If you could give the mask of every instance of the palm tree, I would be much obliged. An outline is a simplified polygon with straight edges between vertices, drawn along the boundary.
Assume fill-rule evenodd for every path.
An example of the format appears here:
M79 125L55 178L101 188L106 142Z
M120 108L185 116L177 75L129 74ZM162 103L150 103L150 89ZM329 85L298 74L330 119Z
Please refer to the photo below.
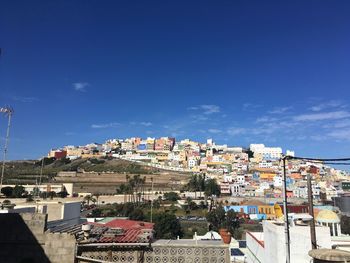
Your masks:
M90 195L88 195L84 197L84 199L87 203L88 206L90 203L91 202L95 203L96 201L97 200Z
M93 195L93 196L96 200L97 205L98 205L98 201L100 196L100 193L96 193L94 194Z

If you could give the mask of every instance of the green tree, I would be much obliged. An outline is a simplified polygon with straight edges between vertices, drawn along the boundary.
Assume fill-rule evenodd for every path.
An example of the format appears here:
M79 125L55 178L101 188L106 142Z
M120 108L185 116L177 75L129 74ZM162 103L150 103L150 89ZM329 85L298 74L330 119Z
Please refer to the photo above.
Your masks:
M87 203L88 206L90 203L90 202L94 202L92 203L96 202L95 198L94 198L90 195L88 195L84 197L84 201L88 202Z
M166 194L165 192L163 196L165 200L175 202L180 199L180 195L179 197L178 193L174 192L167 192Z
M206 216L207 220L210 224L211 231L212 230L218 231L220 227L225 227L225 212L222 206L220 206L215 209L209 212L208 213Z
M25 193L25 189L24 187L20 185L16 185L13 189L13 197L15 198L19 198L23 197Z
M66 198L68 194L68 193L65 189L62 191L57 193L57 195L61 198Z
M34 187L32 192L32 196L40 196L40 189L38 187Z
M240 226L240 222L236 212L232 210L229 210L226 214L225 220L226 222L226 228L228 229L232 236L236 236L237 233L236 233Z
M7 197L7 198L12 196L13 194L13 187L7 186L8 187L4 187L1 189L1 193Z
M220 196L220 188L216 180L217 179L208 179L205 183L205 195L211 197L209 196L217 195L215 196Z
M168 213L159 213L154 215L154 220L155 224L154 228L155 232L155 237L159 239L161 238L166 239L176 239L178 235L179 237L183 237L183 232L179 221L174 214Z
M140 208L135 208L129 215L128 217L132 220L136 220L141 221L145 220L145 217L142 209Z

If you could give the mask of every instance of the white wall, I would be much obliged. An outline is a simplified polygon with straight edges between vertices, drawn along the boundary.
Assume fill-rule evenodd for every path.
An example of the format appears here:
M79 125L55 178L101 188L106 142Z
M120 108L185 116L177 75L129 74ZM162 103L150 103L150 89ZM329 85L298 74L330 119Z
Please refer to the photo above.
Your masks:
M256 233L252 232L249 234L248 232L246 236L247 246L247 250L248 250L246 254L248 263L260 263L264 262L264 247L255 240L251 235L252 235L256 236L258 240L262 240L263 238L263 233L255 232Z
M264 261L266 263L276 263L283 262L286 257L284 226L278 226L268 221L264 221L263 225L264 231L265 256ZM291 263L309 263L311 258L308 255L308 251L311 251L310 228L307 226L295 226L290 228L290 243L291 259ZM329 229L326 227L316 227L317 244L323 248L331 248L331 241Z

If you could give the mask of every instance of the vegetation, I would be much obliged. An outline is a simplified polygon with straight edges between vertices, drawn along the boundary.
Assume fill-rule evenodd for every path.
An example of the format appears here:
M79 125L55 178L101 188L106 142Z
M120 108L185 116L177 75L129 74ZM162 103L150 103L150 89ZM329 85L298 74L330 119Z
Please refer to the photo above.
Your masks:
M20 198L24 197L25 193L25 189L24 187L20 185L17 185L13 188L12 197L16 198Z
M208 179L205 183L205 195L207 196L211 196L215 195L216 196L220 196L220 188L216 180L217 179Z
M119 194L124 194L128 197L128 201L135 202L138 204L143 200L144 200L145 191L145 187L146 177L143 177L143 178L139 175L133 175L135 176L131 177L128 175L126 175L126 184L121 184L115 191Z
M220 188L216 180L217 179L205 179L205 176L201 175L195 175L192 175L187 185L186 184L183 190L191 191L195 192L195 199L196 197L196 191L203 192L204 190L204 194L208 197L210 197L214 195L219 196L220 196Z
M1 189L1 193L6 197L9 198L7 197L12 197L13 193L13 187L11 187L7 186L9 187L4 187Z
M213 230L217 231L221 228L225 228L230 232L232 236L236 238L240 238L242 233L237 230L240 228L240 223L241 223L238 217L237 213L232 210L229 210L226 214L222 206L219 206L219 207L211 211L207 214L207 219L210 224L210 228Z
M156 238L173 239L177 238L178 236L181 237L183 236L183 232L179 221L174 214L170 213L158 213L154 215L155 227L154 225L155 235Z
M163 196L165 200L173 202L175 202L180 199L180 196L175 192L165 192Z
M50 182L60 171L82 171L99 173L104 172L124 173L133 174L151 174L158 171L158 169L141 165L136 163L108 158L91 158L72 160L66 158L62 158L58 160L54 158L49 158L45 157L44 159L33 161L19 161L7 162L5 166L5 171L4 184L15 184L19 179L23 183L34 183L37 178L41 173L42 169L42 183Z

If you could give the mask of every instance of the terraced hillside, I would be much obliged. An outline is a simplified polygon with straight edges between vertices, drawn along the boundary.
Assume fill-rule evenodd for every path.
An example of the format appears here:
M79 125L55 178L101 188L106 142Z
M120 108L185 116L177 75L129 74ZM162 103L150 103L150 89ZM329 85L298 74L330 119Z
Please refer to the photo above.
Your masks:
M95 158L85 159L80 159L72 161L66 159L56 160L45 158L42 173L42 183L48 182L52 183L57 182L70 182L74 183L74 192L84 192L115 193L117 187L122 183L126 182L126 177L138 174L146 178L146 187L151 188L151 178L153 178L154 186L155 191L160 190L179 189L182 184L186 183L189 177L188 173L171 172L147 166L142 165L138 163L116 159ZM34 184L40 177L42 161L15 161L6 163L5 172L4 184Z

